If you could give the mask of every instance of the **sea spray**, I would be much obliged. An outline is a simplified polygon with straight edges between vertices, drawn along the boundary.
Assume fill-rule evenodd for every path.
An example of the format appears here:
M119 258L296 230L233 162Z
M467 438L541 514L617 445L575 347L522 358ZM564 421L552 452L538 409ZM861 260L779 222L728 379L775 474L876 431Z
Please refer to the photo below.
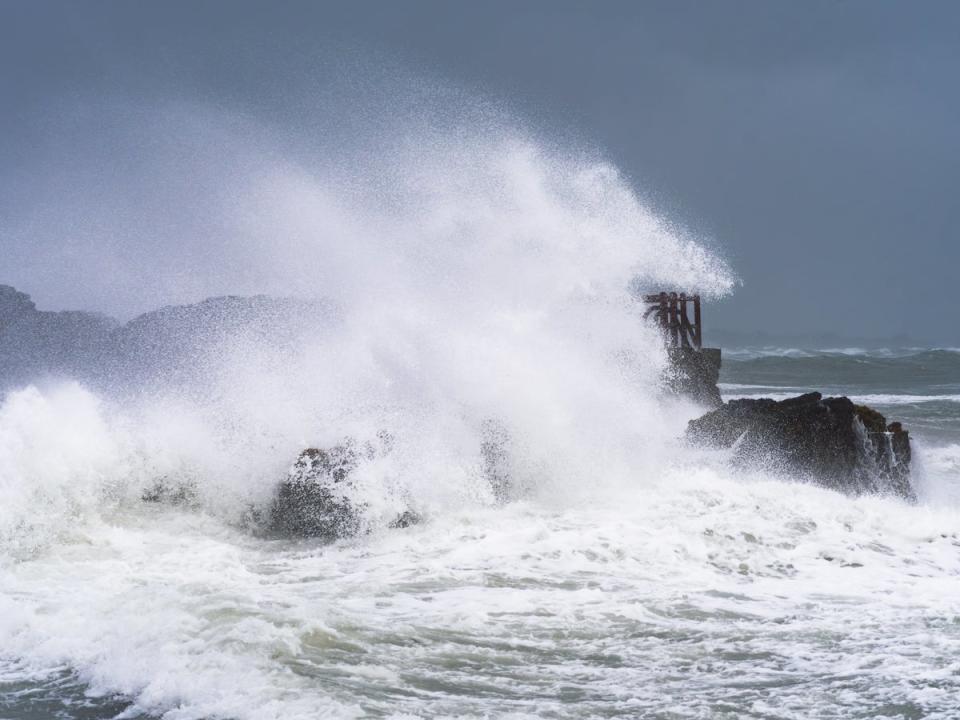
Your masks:
M406 141L385 155L359 161L347 183L342 166L335 171L268 154L238 177L229 177L211 212L236 233L236 243L218 245L221 255L210 272L211 288L240 273L260 289L283 288L321 301L312 315L308 306L251 305L240 324L211 304L193 312L188 323L170 325L171 311L118 330L120 348L108 348L77 373L90 378L91 403L104 407L96 422L124 434L124 461L98 474L108 486L136 477L137 487L158 483L189 488L189 496L207 510L238 523L263 502L303 447L332 445L351 438L364 442L386 431L395 439L389 459L362 467L358 474L371 512L389 517L397 491L410 496L426 512L492 499L483 475L483 428L494 421L511 436L510 472L516 492L581 493L603 477L632 481L656 473L678 420L663 410L657 393L664 359L658 335L643 324L631 285L682 287L715 296L728 290L732 279L724 263L689 239L679 236L645 206L610 163L548 148L515 129L484 127L450 136L426 130L420 142L409 142L416 128L402 128ZM153 269L160 278L181 269L160 259ZM203 288L203 275L190 278L189 287ZM229 150L224 130L218 151Z
M359 163L351 183L330 180L325 168L266 153L250 172L228 175L209 211L236 239L216 243L216 258L187 277L179 260L143 250L152 275L193 299L228 291L306 297L325 309L274 316L275 305L221 300L193 309L141 318L75 369L81 385L64 373L6 393L0 413L0 458L6 499L0 510L3 550L0 578L5 616L0 643L12 677L35 683L79 683L95 696L119 693L141 710L178 718L360 716L367 702L316 688L317 660L347 663L350 674L393 685L401 680L396 668L355 662L341 652L370 642L349 629L352 603L386 590L380 569L364 576L350 551L339 560L334 546L318 568L315 548L298 549L259 539L249 521L265 508L278 483L302 448L391 436L391 451L357 468L357 488L372 549L401 501L415 504L437 536L467 548L483 539L470 525L490 523L549 528L527 504L560 512L655 480L673 461L668 445L680 433L684 412L666 412L658 392L664 356L657 333L643 325L630 283L667 284L719 295L730 286L729 270L698 244L676 235L647 209L610 164L547 149L530 136L486 129L442 139L433 134L399 152ZM483 471L490 426L508 437L510 492L500 498ZM409 577L415 588L457 576L466 556L444 570L431 559L433 581L415 569ZM142 277L134 244L126 275Z

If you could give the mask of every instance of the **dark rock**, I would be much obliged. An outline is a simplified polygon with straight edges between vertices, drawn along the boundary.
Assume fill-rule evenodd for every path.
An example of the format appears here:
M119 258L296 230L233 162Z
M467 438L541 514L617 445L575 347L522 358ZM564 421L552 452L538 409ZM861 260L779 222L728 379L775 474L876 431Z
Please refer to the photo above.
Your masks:
M826 486L857 494L865 492L890 492L912 500L914 495L909 479L910 448L908 433L897 423L888 425L883 415L868 407L856 405L846 397L825 398L815 392L778 402L771 399L733 400L689 423L686 436L701 447L734 448L733 463L739 467L748 467L805 478Z
M269 514L270 530L288 536L334 539L357 534L360 529L360 511L350 499L349 492L352 486L347 479L358 463L359 458L355 443L350 441L326 450L308 448L301 453L286 479L280 484Z
M376 444L368 443L361 446L351 439L327 449L309 448L301 453L285 480L280 483L269 510L267 522L270 531L283 536L332 540L357 535L363 530L363 513L366 506L357 502L353 494L354 486L351 475L361 462L368 461L390 451L392 440L388 433L379 433ZM404 528L421 522L421 516L410 508L402 512L389 524L389 528Z
M723 404L720 392L717 386L721 364L721 350L717 348L700 348L670 347L668 351L669 363L666 379L668 388L674 393L687 397L695 402L708 407L719 407Z

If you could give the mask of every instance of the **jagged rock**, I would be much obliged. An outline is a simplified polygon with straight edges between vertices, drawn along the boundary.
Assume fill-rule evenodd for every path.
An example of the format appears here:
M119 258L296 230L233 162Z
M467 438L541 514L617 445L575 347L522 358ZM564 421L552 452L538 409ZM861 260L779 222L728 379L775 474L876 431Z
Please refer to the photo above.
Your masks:
M274 533L292 537L319 538L331 540L352 536L360 533L363 527L362 516L365 507L357 502L353 495L354 486L351 475L361 462L370 460L390 450L391 438L387 433L379 433L377 444L369 443L360 446L352 439L327 449L309 448L302 452L291 469L286 479L281 482L269 510L268 527ZM405 528L420 522L421 518L414 510L406 509L388 525L392 528Z
M717 348L700 348L670 347L668 351L669 364L666 378L667 386L672 392L686 397L704 406L711 407L720 407L723 403L718 385L721 362L721 350Z
M333 539L357 534L360 528L360 513L349 497L350 484L347 479L357 465L358 455L355 443L348 442L326 450L310 448L301 453L287 477L280 485L270 511L269 521L271 530L284 535Z
M824 398L815 392L778 402L771 399L753 399L733 400L689 423L686 436L693 442L702 446L734 449L733 462L736 466L756 468L806 478L827 486L856 494L867 492L889 492L911 499L915 496L909 480L910 447L908 434L898 422L888 425L883 415L868 407L856 405L847 397Z

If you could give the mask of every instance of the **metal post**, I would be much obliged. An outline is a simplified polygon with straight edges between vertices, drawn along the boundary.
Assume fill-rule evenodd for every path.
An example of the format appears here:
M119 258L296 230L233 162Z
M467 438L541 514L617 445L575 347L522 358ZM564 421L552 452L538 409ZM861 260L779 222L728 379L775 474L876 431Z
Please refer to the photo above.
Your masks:
M680 346L686 348L690 348L690 332L691 328L687 312L687 297L685 293L680 293L679 298L679 334Z
M670 300L669 311L669 329L670 345L673 347L678 347L680 343L680 326L678 312L678 297L676 292L671 292L669 296Z
M693 296L694 310L694 345L698 350L702 348L702 332L700 296L697 294Z

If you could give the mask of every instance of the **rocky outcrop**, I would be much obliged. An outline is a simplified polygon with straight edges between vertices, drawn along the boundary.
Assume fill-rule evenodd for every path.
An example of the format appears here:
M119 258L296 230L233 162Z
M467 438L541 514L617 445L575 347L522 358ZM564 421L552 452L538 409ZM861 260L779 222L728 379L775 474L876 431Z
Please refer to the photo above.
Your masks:
M909 436L899 423L888 424L883 415L868 407L856 405L847 397L824 398L815 392L778 402L771 399L753 399L733 400L688 424L687 438L700 446L733 449L732 461L735 465L803 478L850 493L885 492L912 499L914 495L909 476L910 454Z
M303 451L297 459L286 478L279 485L268 512L267 525L270 532L288 537L313 538L332 540L353 536L362 532L365 506L357 497L353 474L361 462L372 460L390 449L390 436L381 432L376 443L366 443L361 446L351 439L327 449L310 448ZM408 527L420 521L419 515L411 509L406 509L389 523L390 528Z
M346 443L326 450L311 448L304 450L297 459L285 480L280 483L270 511L269 520L270 529L282 535L334 539L356 534L360 528L360 513L350 496L351 484L349 477L358 463L358 454L354 443Z
M708 407L720 407L723 403L718 385L721 362L721 350L717 348L698 348L672 347L667 349L669 362L666 377L666 385L674 393L688 398L701 405Z
M367 508L357 491L355 473L359 465L390 454L394 440L388 432L380 432L374 441L361 444L352 439L326 449L308 448L301 453L285 478L278 486L266 515L256 512L255 524L271 533L287 537L314 538L333 540L356 535L365 531L365 516ZM504 423L495 419L488 419L482 423L480 451L482 474L489 484L494 502L501 504L507 502L516 491L512 479L512 436ZM419 523L422 518L416 510L408 507L396 515L387 525L391 528L403 528Z

